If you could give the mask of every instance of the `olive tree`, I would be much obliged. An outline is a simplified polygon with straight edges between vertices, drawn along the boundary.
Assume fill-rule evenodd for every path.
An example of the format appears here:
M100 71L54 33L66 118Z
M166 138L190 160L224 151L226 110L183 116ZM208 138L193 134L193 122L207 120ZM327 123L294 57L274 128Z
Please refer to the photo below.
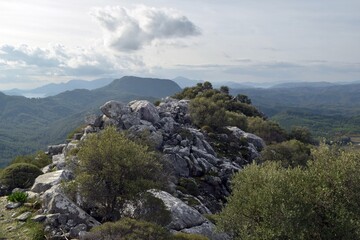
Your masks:
M138 144L130 140L122 133L117 132L114 127L110 127L99 133L89 135L81 145L78 153L79 163L76 170L76 177L74 183L84 201L96 206L99 214L103 221L112 220L116 220L120 217L115 213L119 213L126 201L132 199L145 190L154 187L159 186L162 167L161 159L152 152L148 151L147 147Z

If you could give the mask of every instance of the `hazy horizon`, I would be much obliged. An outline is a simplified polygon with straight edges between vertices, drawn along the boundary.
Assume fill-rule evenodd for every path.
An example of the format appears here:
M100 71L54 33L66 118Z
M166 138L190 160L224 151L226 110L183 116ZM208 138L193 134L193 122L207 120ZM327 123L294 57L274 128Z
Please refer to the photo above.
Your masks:
M215 82L223 81L276 83L296 81L301 82L351 82L360 80L360 2L355 0L290 1L286 0L252 1L216 0L175 1L155 0L133 1L127 0L119 2L114 0L96 1L64 1L58 2L41 0L27 1L23 0L15 1L4 0L0 2L0 90L16 88L25 89L33 88L50 83L58 83L76 79L118 78L127 75L173 79L178 76Z

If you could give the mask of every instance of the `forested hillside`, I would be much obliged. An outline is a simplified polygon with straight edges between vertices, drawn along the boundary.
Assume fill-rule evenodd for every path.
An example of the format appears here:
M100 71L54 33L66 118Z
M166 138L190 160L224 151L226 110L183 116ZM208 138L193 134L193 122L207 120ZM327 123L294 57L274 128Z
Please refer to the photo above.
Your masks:
M356 134L360 133L360 126L359 122L360 110L360 84L335 85L317 84L317 85L305 87L294 87L290 86L265 89L233 89L230 91L234 94L240 93L248 95L253 101L254 105L258 106L260 110L272 119L277 121L284 127L288 129L292 126L299 125L308 127L316 136L331 137L335 135L352 134Z
M39 149L44 149L48 144L62 142L66 135L79 125L84 122L84 116L96 113L98 106L111 99L126 102L136 99L146 99L154 101L156 99L167 96L179 91L180 87L175 83L170 80L130 77L125 77L113 81L110 85L94 90L79 90L67 91L52 97L42 98L28 98L16 96L10 96L0 93L0 167L6 165L13 157L33 152Z

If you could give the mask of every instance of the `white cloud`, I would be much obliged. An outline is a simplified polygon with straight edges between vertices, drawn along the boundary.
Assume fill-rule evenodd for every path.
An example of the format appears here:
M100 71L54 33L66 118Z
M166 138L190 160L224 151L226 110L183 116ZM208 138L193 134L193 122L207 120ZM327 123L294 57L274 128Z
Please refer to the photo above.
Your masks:
M45 81L49 81L50 76L63 77L62 80L72 78L89 78L115 76L120 76L129 71L138 72L142 71L147 68L143 62L141 57L134 55L129 56L113 55L108 52L102 46L83 48L68 48L62 45L53 45L46 48L34 48L27 45L16 46L4 45L0 47L0 70L3 76L0 76L0 83L9 81L16 82L22 81L30 83L40 79Z
M165 8L155 8L141 5L131 9L118 6L114 7L96 8L90 13L101 25L104 31L104 41L105 45L115 50L122 52L126 52L140 49L146 45L150 44L155 40L181 38L199 35L200 31L199 28L186 17L174 10Z

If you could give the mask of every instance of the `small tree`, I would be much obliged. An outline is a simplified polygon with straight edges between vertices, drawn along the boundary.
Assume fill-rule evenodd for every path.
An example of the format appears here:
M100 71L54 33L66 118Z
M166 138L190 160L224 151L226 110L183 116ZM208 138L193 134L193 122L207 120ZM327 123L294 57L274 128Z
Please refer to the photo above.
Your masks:
M310 144L314 144L315 141L314 140L312 137L312 135L308 128L299 126L293 126L289 135L290 138L295 139L304 143Z
M117 220L119 217L117 213L121 210L127 200L133 199L136 195L147 189L158 186L162 168L161 160L152 152L149 152L146 146L142 146L126 138L123 133L118 133L114 127L110 127L97 134L89 135L82 144L78 153L79 161L75 182L78 186L81 195L88 204L90 202L98 208L103 221L108 220Z
M226 120L225 116L226 112L219 102L214 102L209 99L204 97L199 97L201 98L196 98L191 101L189 111L190 109L190 115L192 120L194 124L200 127L204 126L208 126L214 129L220 128L226 125Z
M313 157L315 161L309 161L307 168L283 168L279 162L268 162L262 165L253 164L236 174L233 180L233 193L228 199L228 204L219 216L217 223L221 229L231 233L235 239L300 239L360 239L360 156L360 152L353 152L333 151L323 146L318 150L314 151Z
M42 172L39 168L32 164L24 163L16 163L10 165L3 170L0 177L0 184L4 184L9 190L16 188L28 188L32 186L35 180L38 176L42 174Z
M311 150L309 146L297 140L292 140L267 146L261 153L260 162L273 161L281 162L281 165L286 168L289 167L295 167L300 166L305 167L307 163L310 158Z
M242 94L238 94L236 97L237 100L242 103L251 104L251 99L247 96Z

